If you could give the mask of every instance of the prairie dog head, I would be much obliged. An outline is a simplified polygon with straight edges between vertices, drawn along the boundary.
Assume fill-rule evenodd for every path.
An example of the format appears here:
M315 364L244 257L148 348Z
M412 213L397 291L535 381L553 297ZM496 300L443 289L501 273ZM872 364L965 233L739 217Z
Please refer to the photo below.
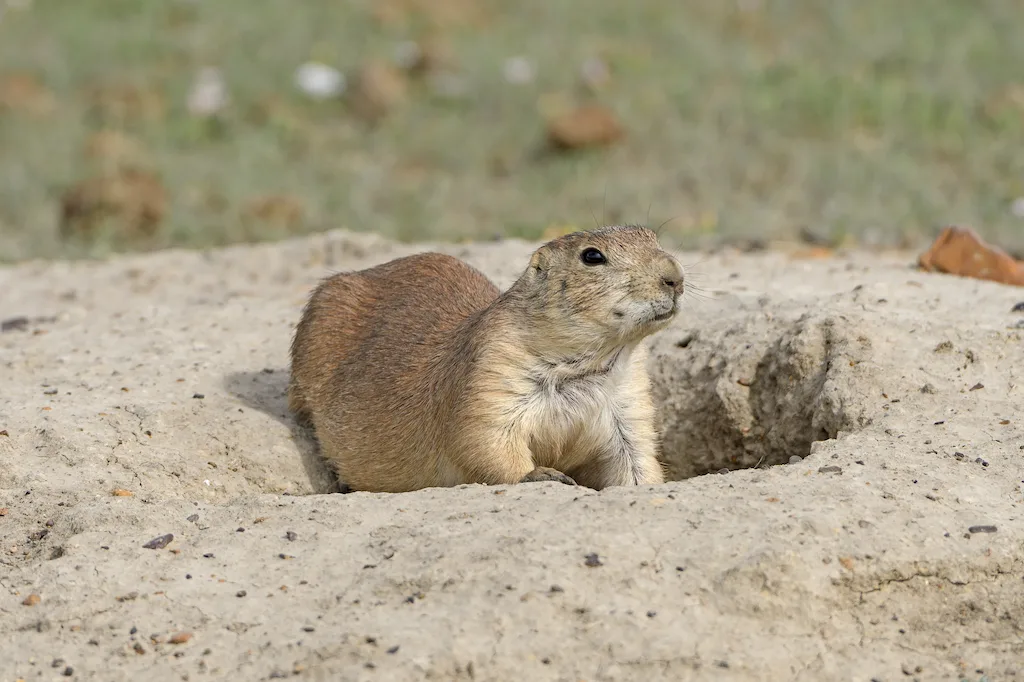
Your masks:
M654 232L643 226L616 226L574 233L552 240L535 251L520 283L525 289L538 322L545 327L545 337L572 350L596 352L636 342L668 325L677 312L679 298L683 291L684 273L678 262L662 249Z

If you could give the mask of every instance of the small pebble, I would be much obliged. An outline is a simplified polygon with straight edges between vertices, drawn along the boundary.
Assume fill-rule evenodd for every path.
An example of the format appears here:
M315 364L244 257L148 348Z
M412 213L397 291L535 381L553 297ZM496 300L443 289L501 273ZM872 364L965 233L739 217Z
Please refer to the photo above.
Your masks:
M205 398L205 395L201 393L194 393L192 397L194 398L192 399L197 399L201 400Z
M210 66L200 68L196 74L186 100L187 111L194 116L201 117L214 116L223 110L229 103L229 97L226 84L221 69Z
M796 455L794 455L789 458L789 464L797 464L803 461L803 457Z
M199 520L199 515L197 514L193 514L189 516L188 516L186 520L190 522L195 523Z
M648 618L654 618L657 614L657 612L653 610L649 610L646 614Z
M0 332L6 333L12 331L22 331L28 328L30 320L24 316L18 316L20 317L9 318L0 322Z
M829 473L842 474L843 469L839 466L833 465L829 465L818 468L818 473Z
M73 676L74 672L73 668L71 666L67 666L63 671L63 676L68 677L69 677Z
M1016 304L1012 307L1011 312L1024 312L1024 301L1021 301Z
M242 598L246 596L247 592L245 590L241 590L236 593L236 597Z
M289 541L295 541L298 537L296 533L290 530L285 532L285 539Z
M585 565L589 567L597 567L603 565L603 563L597 553L591 553L585 556Z
M555 584L550 586L549 591L552 593L560 593L564 592L564 588L559 585Z
M161 549L166 547L174 538L173 534L169 533L152 539L143 545L143 548L152 549Z
M993 533L997 532L997 527L994 525L976 525L968 528L969 533L973 534L980 533Z
M398 646L400 645L395 645L387 649L387 653L390 654L394 654L398 652L400 647Z

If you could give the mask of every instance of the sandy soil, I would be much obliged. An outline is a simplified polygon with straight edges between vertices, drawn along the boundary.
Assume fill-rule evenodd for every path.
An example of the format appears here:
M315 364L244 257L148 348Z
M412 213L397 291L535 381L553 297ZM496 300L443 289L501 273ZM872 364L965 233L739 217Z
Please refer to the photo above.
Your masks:
M1024 680L1024 314L1010 311L1024 296L1022 289L914 271L911 257L852 254L818 261L780 253L681 254L705 292L671 328L654 339L651 364L665 436L665 459L677 480L658 487L593 491L554 484L426 490L406 495L328 494L334 484L316 459L314 444L284 414L288 342L305 296L317 278L333 270L362 267L429 246L400 246L366 236L335 233L280 244L120 257L104 263L28 263L0 270L0 403L0 679L180 680L297 678L313 680ZM465 258L506 287L524 266L531 244L503 242L441 249ZM144 546L165 533L174 537L163 549Z

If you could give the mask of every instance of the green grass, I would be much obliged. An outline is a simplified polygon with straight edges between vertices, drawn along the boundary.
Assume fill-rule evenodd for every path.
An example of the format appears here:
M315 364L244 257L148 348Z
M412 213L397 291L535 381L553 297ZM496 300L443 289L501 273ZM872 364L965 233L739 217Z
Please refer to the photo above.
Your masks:
M808 232L823 240L921 246L945 223L972 224L986 237L1015 251L1024 250L1024 218L1014 217L1009 205L1024 192L1024 75L1024 15L1017 0L864 1L608 0L478 0L488 23L442 28L469 87L466 97L453 101L436 97L422 84L374 130L348 113L344 102L314 103L295 91L291 79L295 68L313 55L346 71L369 58L390 58L398 41L418 37L421 22L383 27L371 15L372 0L218 0L38 0L27 9L9 9L0 21L0 73L32 73L53 92L58 107L49 115L0 110L0 259L75 257L120 250L181 245L197 247L286 236L286 231L248 223L240 217L247 200L288 193L307 209L301 232L343 227L406 239L486 239L498 235L538 238L550 224L590 224L594 215L616 221L673 220L664 230L676 244L694 247L723 241L789 239ZM107 126L89 110L88 88L101 83L129 84L161 93L168 103L165 116L116 124L144 145L148 165L161 175L172 206L155 239L137 242L110 231L92 242L59 238L59 198L66 188L96 171L80 150L90 133ZM544 133L538 98L554 92L580 102L596 99L616 111L629 133L617 146L567 155L537 155ZM233 98L222 131L213 132L188 116L183 103L193 74L207 63L223 67ZM599 52L613 68L612 83L595 97L577 86L580 63ZM510 85L502 79L502 62L524 54L537 64L537 78L529 85ZM282 99L284 109L265 121L251 113L271 95ZM492 171L498 158L508 170L503 176Z

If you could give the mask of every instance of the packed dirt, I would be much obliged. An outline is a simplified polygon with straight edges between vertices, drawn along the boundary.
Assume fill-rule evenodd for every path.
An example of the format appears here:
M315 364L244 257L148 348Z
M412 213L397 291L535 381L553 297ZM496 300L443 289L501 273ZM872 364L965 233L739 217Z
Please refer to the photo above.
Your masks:
M318 277L430 248L461 256L506 287L525 266L532 244L510 241L460 246L399 245L370 236L334 232L284 243L115 257L107 262L31 262L0 270L0 680L73 679L110 681L231 679L386 680L1024 680L1024 329L1024 289L914 270L912 254L847 253L821 259L787 252L679 254L702 290L688 293L685 314L652 341L651 363L671 483L596 491L553 483L427 490L403 495L331 494L337 484L316 458L315 443L286 415L287 348L304 299Z

